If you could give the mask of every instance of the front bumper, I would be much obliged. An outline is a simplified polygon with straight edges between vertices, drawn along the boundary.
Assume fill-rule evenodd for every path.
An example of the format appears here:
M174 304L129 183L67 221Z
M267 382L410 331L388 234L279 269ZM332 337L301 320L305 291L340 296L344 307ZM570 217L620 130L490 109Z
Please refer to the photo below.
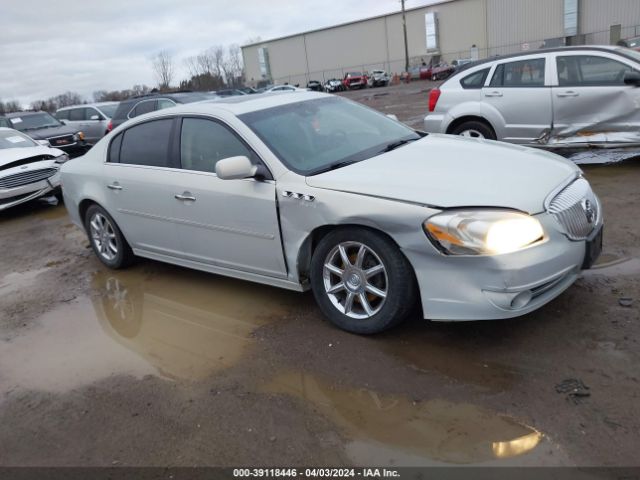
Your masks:
M542 224L547 236L543 243L515 253L495 256L450 256L412 249L403 250L414 268L421 293L424 318L443 321L504 319L520 316L536 310L556 297L573 284L578 277L585 258L586 242L570 240L560 232L556 220L549 214L545 213L536 216Z
M15 188L5 189L0 189L0 211L40 198L60 189L60 171L48 179Z
M445 113L445 114L433 112L428 114L424 119L424 131L430 133L446 133L447 128L453 119L451 116Z

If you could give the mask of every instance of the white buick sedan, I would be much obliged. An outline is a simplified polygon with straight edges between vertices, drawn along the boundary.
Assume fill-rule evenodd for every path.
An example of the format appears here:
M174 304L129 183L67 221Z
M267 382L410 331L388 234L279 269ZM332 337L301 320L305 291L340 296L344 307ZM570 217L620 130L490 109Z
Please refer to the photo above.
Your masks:
M575 165L553 154L494 142L421 133L355 102L320 93L298 92L237 97L176 107L133 118L103 139L84 158L66 163L62 168L63 194L72 220L86 231L97 257L110 268L122 268L138 256L298 291L312 290L323 313L342 329L363 334L379 332L403 320L419 300L425 319L450 321L509 318L525 314L545 304L569 287L584 268L589 268L601 250L603 217L599 200Z

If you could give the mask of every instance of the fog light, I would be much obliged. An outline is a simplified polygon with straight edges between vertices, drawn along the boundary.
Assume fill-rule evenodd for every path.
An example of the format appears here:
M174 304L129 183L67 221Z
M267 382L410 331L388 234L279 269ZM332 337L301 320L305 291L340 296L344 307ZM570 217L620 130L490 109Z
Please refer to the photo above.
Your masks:
M523 308L528 305L532 298L532 292L529 290L520 292L520 293L513 298L511 302L511 308L515 309L519 309Z

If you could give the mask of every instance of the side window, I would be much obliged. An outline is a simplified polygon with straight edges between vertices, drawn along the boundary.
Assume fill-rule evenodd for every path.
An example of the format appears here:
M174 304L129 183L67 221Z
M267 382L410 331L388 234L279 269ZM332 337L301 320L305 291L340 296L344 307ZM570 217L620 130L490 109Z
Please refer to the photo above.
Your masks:
M121 163L125 164L167 167L173 166L170 160L169 147L171 130L173 119L163 119L143 123L127 129L124 133L121 145L119 159Z
M520 61L501 64L497 66L491 81L490 86L495 87L519 87L523 88L532 87L543 87L545 80L545 59L531 59Z
M155 100L147 100L141 102L137 104L133 110L129 115L129 118L133 118L143 114L151 112L155 110L155 106L156 102Z
M120 153L123 135L123 133L120 133L111 141L108 158L108 163L120 163Z
M157 102L157 110L174 107L177 104L171 100L167 99L159 99Z
M490 69L488 68L470 74L463 78L460 82L463 88L468 89L479 89L483 87L488 74Z
M98 116L97 120L101 120L104 119L102 114L100 112L93 108L87 108L86 111L86 119L91 121L91 117L93 117Z
M82 121L86 120L86 113L87 109L85 108L75 108L70 110L69 111L69 120L72 121Z
M560 86L624 86L624 74L635 69L625 64L608 58L597 56L583 55L577 56L557 56L558 81Z
M215 166L218 160L235 156L243 156L252 157L252 152L239 138L226 127L217 122L205 119L191 118L184 118L182 123L181 138L181 164L183 169L215 173Z
M69 110L63 110L65 111L60 111L55 114L55 117L60 120L68 120L69 118ZM2 126L1 123L0 126Z

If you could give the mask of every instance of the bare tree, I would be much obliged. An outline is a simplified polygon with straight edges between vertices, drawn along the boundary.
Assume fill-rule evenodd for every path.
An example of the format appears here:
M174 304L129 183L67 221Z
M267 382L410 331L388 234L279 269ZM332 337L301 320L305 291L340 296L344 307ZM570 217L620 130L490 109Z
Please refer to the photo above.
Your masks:
M166 90L170 88L171 81L173 80L174 72L173 60L171 54L165 50L161 50L156 56L152 58L152 65L160 90Z
M243 66L241 50L237 44L233 44L228 47L228 53L226 63L227 84L231 86L241 85L243 83L242 79L243 75Z

